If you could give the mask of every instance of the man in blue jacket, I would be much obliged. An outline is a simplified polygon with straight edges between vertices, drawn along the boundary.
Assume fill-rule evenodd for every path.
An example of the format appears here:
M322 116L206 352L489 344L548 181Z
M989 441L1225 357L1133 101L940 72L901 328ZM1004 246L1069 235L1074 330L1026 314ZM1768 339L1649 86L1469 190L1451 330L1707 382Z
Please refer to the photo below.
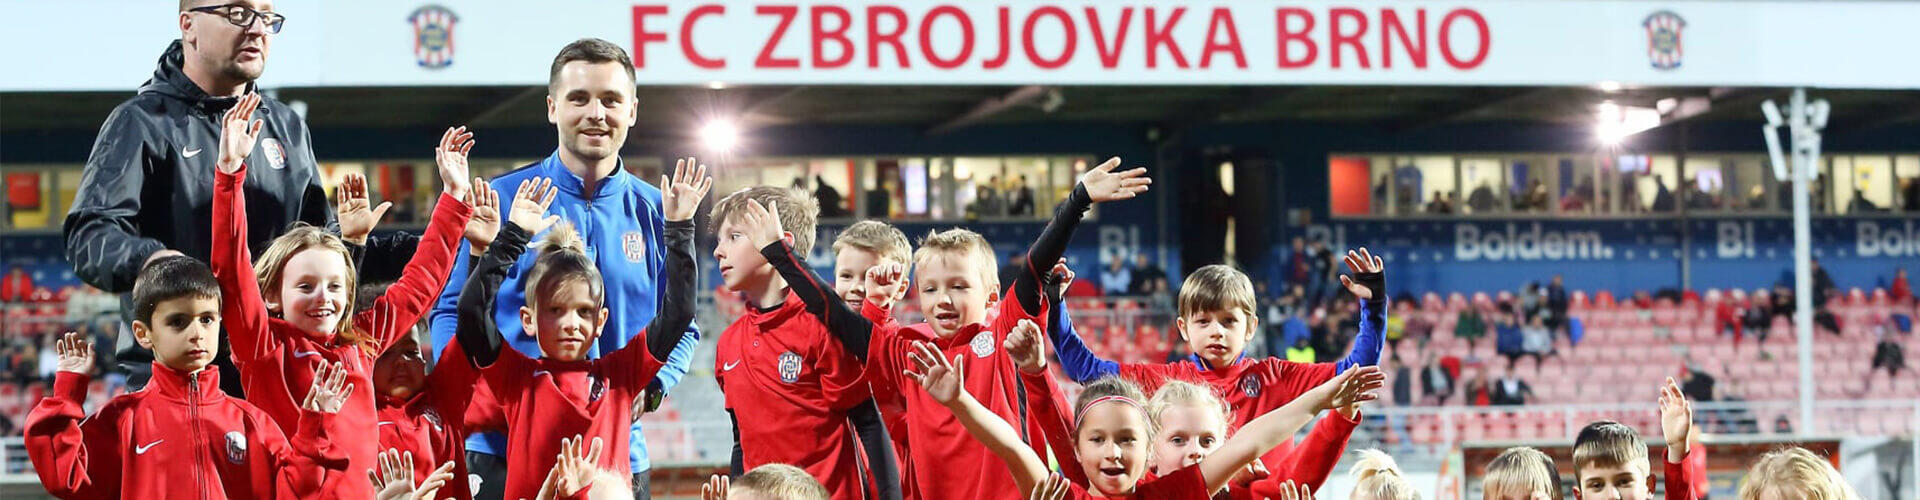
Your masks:
M618 153L636 116L634 68L625 50L601 39L583 39L565 46L554 60L550 72L548 118L556 127L560 146L550 157L494 178L490 184L501 193L512 193L523 179L549 177L560 192L548 212L571 222L581 233L605 280L605 301L611 313L606 329L591 355L613 352L645 327L657 311L657 287L663 271L662 241L664 228L660 190L624 170ZM531 268L538 252L528 252L514 265L497 298L496 322L510 346L535 357L540 352L536 338L520 329L519 309L525 304L523 274ZM470 472L484 478L475 498L501 498L504 477L505 438L498 433L474 434L467 444ZM452 275L433 312L431 325L436 354L454 337L457 300L469 270L468 258L457 259ZM658 396L676 385L687 372L699 335L695 328L674 349L647 393ZM635 498L647 499L650 464L640 423L634 420L630 451ZM461 255L477 253L463 242Z

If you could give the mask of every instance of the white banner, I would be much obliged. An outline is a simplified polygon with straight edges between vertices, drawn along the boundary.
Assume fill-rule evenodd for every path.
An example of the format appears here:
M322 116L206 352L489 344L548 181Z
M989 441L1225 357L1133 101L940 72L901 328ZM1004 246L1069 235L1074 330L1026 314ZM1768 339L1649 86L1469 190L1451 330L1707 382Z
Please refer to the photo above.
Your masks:
M643 85L763 84L1041 84L1212 85L1231 84L1522 85L1806 86L1844 88L1910 88L1920 84L1920 53L1909 49L1920 4L1894 2L1658 1L1566 1L1234 2L1078 0L981 2L885 1L500 1L282 0L274 8L289 18L284 32L273 39L265 86L542 85L549 61L561 46L580 37L604 37L633 51ZM115 0L88 2L6 2L0 90L101 90L133 88L150 73L159 50L179 33L173 1Z

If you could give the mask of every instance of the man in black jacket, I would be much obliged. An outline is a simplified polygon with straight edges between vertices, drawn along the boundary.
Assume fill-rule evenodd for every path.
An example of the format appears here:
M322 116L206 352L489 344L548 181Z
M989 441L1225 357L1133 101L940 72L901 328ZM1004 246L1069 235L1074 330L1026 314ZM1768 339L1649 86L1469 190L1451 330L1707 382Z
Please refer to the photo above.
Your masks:
M215 161L219 151L219 119L241 96L256 91L273 35L284 25L285 17L272 12L270 0L251 0L219 5L210 0L182 0L178 21L182 36L165 50L151 79L140 87L136 95L115 108L101 128L88 159L76 197L63 226L67 259L83 282L124 296L142 267L158 256L182 254L206 261L211 248L211 200ZM247 185L250 248L262 249L296 222L338 229L337 218L322 186L306 123L290 107L266 96L257 115L262 124ZM136 388L144 384L152 355L124 334L117 341L117 361L132 373L128 382ZM372 263L404 262L417 239L404 236L369 242ZM223 389L238 398L240 379L224 349L214 363L222 368ZM362 282L390 281L399 275L398 265L362 270ZM375 217L377 213L363 211L355 217Z

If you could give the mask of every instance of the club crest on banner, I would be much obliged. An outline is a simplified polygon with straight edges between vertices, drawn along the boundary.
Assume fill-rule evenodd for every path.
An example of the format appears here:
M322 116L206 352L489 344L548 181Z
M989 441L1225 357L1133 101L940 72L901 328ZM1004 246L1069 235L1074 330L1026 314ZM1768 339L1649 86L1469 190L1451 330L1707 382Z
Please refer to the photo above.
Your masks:
M1656 69L1669 70L1677 68L1681 65L1683 56L1682 31L1687 24L1677 13L1663 10L1655 12L1642 21L1647 34L1647 50L1651 65Z
M441 5L431 4L416 9L407 19L414 29L414 52L417 64L423 68L432 69L444 68L452 64L454 53L454 27L459 18L449 9Z

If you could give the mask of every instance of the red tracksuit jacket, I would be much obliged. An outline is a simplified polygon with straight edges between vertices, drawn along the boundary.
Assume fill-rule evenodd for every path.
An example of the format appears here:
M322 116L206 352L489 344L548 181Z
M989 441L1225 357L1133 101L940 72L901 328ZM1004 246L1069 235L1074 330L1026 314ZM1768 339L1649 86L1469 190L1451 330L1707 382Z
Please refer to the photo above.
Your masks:
M750 305L744 315L722 332L715 354L715 374L725 396L725 404L737 417L743 467L748 470L769 463L783 463L801 468L820 481L833 498L856 499L867 497L866 481L861 477L858 464L861 454L847 411L870 397L860 361L849 353L828 332L825 325L805 310L802 301L789 292L784 302L772 310L763 312Z
M342 345L333 338L317 340L281 319L268 316L249 253L243 184L247 170L244 166L234 174L216 173L212 213L214 238L209 262L222 287L223 321L249 402L259 407L286 431L296 427L299 403L310 386L315 361L343 362L354 390L328 430L350 458L349 471L363 471L373 468L378 450L373 386L369 380L376 354L354 345ZM451 272L452 256L472 210L464 202L442 193L435 207L434 215L404 273L372 307L353 316L354 327L383 350L409 330L432 304ZM375 495L367 479L349 474L325 486L326 497L362 500Z
M292 443L262 410L219 391L218 370L204 369L188 375L154 362L151 380L145 389L113 398L91 417L84 416L82 406L90 379L87 375L65 372L57 373L54 392L37 404L27 417L25 439L29 456L42 484L53 496L69 499L183 499L320 498L323 484L341 477L366 481L363 474L348 473L346 455L330 443L326 432L333 415L302 411Z
M425 389L404 400L380 396L378 402L379 448L411 452L414 458L416 482L423 480L442 463L452 461L455 478L438 492L438 497L460 500L473 498L468 486L464 444L467 435L464 424L464 416L475 391L478 374L467 359L458 342L449 342L433 371L428 376Z
M1221 369L1202 370L1193 363L1185 361L1167 364L1139 363L1121 364L1119 371L1120 375L1138 384L1146 394L1152 394L1168 379L1178 379L1210 387L1225 400L1233 411L1229 424L1231 429L1238 429L1257 417L1287 404L1303 393L1333 378L1336 373L1334 363L1296 363L1274 358L1244 358L1235 364ZM1262 455L1260 459L1270 471L1276 472L1290 468L1285 457L1295 445L1289 441Z

